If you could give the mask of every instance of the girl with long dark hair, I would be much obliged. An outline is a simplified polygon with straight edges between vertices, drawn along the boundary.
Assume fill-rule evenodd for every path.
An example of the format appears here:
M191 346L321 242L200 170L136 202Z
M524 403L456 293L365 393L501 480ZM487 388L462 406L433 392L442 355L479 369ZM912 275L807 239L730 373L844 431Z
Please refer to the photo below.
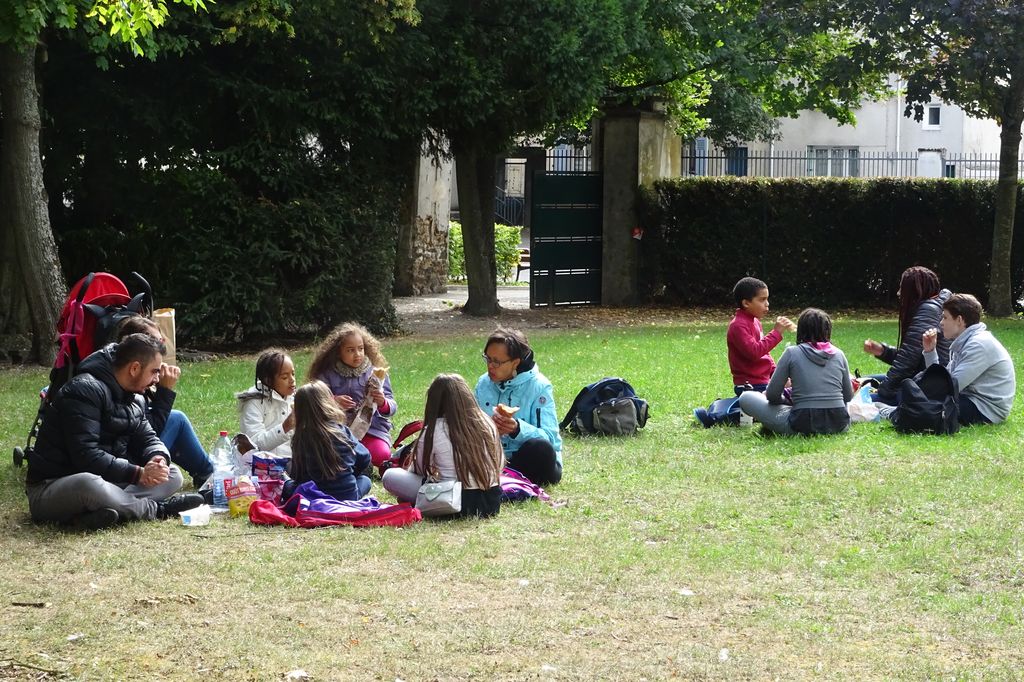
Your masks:
M462 516L492 516L498 513L500 502L499 478L503 465L504 458L494 423L479 407L466 381L458 374L441 374L435 378L428 390L424 416L424 427L413 447L415 455L409 470L396 468L385 470L382 483L399 501L413 502L424 477L437 481L458 480L462 485Z
M941 288L938 276L931 270L922 266L913 266L906 269L902 274L897 294L899 301L899 322L897 343L896 347L870 339L864 341L864 351L878 358L891 366L887 373L881 377L876 399L880 402L895 405L898 400L898 391L903 379L913 377L925 369L922 347L922 336L927 330L940 327L943 305L951 295L949 290ZM945 365L949 359L949 342L939 333L936 349L941 363Z

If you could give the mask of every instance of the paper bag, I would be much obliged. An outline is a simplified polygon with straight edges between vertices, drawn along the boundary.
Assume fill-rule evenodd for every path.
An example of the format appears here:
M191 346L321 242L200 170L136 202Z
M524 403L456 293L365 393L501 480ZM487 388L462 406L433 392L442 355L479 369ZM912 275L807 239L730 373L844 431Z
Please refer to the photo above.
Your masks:
M154 311L153 318L157 324L162 334L167 351L164 356L164 362L170 365L176 365L175 315L175 310L172 308L162 308Z

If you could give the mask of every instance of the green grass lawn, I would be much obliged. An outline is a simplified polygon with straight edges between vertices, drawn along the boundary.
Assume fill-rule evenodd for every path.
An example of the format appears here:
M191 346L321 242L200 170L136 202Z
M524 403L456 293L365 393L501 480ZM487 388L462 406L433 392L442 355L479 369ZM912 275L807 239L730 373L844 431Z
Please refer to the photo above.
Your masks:
M724 344L725 318L666 326L643 325L603 330L543 330L530 333L541 369L554 383L561 415L580 386L611 374L625 376L652 405L647 429L634 439L565 439L565 479L550 492L569 503L558 510L537 503L505 507L497 520L418 524L404 529L266 529L218 516L208 528L186 528L175 522L141 523L81 536L31 524L10 449L25 440L44 370L0 370L0 522L3 526L0 620L0 679L68 676L75 679L278 679L298 668L317 679L423 679L906 678L1009 679L1024 671L1024 475L1020 402L1006 425L968 429L951 438L897 435L887 424L858 424L842 436L807 439L760 438L755 429L699 429L691 410L731 391ZM420 416L426 387L438 371L458 371L472 382L483 371L480 338L404 339L385 342L402 423ZM253 357L185 365L177 405L191 416L204 442L212 443L218 430L238 428L232 392L252 384ZM894 341L896 324L841 318L835 319L835 341L864 373L883 371L881 363L859 351L864 337ZM999 321L990 324L1022 368L1024 325ZM308 352L295 353L300 375L309 366ZM12 606L11 602L45 602L44 608ZM391 502L375 480L373 493Z

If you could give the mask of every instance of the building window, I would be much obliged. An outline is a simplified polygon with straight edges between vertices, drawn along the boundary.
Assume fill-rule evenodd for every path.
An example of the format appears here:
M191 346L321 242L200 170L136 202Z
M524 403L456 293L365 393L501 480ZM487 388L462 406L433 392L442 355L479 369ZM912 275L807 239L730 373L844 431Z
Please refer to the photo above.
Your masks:
M830 177L859 177L859 149L855 147L827 147L809 146L807 155L808 163L807 174L811 176Z
M926 130L941 130L941 106L937 104L934 105L927 105L924 112L923 129Z

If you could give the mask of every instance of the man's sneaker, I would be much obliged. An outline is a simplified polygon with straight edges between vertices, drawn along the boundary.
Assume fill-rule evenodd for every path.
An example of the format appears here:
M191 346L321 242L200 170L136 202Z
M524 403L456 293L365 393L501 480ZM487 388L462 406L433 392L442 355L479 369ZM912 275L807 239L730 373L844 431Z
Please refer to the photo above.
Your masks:
M157 511L156 515L158 519L164 519L175 516L180 512L193 509L205 503L202 495L195 493L186 493L172 496L157 504Z
M102 508L78 516L72 520L71 524L73 528L80 530L97 530L110 527L118 523L120 519L119 513L115 509L109 508Z

